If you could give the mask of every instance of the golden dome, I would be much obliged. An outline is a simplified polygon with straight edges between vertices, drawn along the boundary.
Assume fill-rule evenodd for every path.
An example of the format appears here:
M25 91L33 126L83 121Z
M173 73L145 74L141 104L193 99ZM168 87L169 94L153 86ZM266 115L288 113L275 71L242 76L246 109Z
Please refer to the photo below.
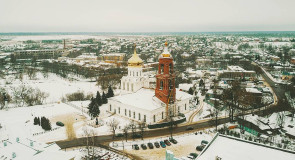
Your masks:
M136 44L134 44L134 53L130 59L128 61L128 66L137 67L142 67L143 61L137 54L136 51Z
M160 57L167 58L172 58L172 57L168 50L168 43L166 40L164 50L162 54L161 53Z

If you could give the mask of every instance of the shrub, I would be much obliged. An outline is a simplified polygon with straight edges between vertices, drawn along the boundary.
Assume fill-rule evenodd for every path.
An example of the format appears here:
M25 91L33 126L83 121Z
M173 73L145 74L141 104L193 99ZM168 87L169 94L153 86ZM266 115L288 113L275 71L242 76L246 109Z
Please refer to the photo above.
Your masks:
M51 124L49 120L50 119L48 119L45 117L41 117L41 126L43 129L47 131L47 130L51 130Z

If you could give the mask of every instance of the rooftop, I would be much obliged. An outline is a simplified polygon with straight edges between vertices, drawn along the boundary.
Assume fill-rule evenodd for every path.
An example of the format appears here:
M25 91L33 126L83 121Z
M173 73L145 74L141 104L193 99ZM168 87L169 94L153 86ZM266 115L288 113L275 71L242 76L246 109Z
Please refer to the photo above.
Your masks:
M294 160L295 158L295 153L294 151L286 150L274 147L272 147L261 144L232 137L217 134L213 139L207 146L200 154L197 160L215 160L217 156L218 157L225 160L266 160L264 159L271 160Z
M152 89L141 88L141 89L134 93L132 93L116 96L111 98L112 100L117 101L121 103L136 107L142 109L148 110L151 111L162 107L161 104L161 103L155 96L155 91L156 90ZM178 90L176 90L176 100L183 100L188 98L192 98L192 95L189 94Z

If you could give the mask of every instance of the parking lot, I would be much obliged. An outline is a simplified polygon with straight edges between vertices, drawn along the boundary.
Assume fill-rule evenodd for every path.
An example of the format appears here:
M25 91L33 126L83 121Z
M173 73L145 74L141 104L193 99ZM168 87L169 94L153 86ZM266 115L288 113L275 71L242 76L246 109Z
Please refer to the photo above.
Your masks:
M202 139L203 140L210 141L214 135L213 133L208 133L208 129L207 131L195 135L195 132L190 133L186 134L182 134L173 136L173 138L177 141L177 145L172 143L170 146L166 145L165 149L161 146L157 149L153 143L162 141L167 140L170 138L168 137L161 137L150 139L139 140L124 142L124 151L128 153L133 154L140 157L144 159L164 159L165 157L165 151L166 149L172 151L176 157L180 158L182 157L186 157L191 153L195 153L199 154L201 152L196 150L196 147L201 144ZM117 141L114 148L118 149L123 150L122 143L123 142ZM134 145L137 144L139 148L138 150L133 149L131 145ZM153 149L148 148L148 143L152 143L153 145ZM141 144L145 144L147 148L144 150L141 146ZM109 145L112 146L112 144Z

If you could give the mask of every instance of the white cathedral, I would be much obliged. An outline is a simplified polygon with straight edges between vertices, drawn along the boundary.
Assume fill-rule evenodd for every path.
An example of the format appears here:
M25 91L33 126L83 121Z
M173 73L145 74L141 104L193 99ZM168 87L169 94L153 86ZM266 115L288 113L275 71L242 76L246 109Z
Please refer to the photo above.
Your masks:
M134 121L140 122L144 122L147 124L152 124L157 123L163 121L167 118L166 109L166 104L157 97L155 95L155 88L149 83L156 80L149 78L148 74L143 72L143 60L137 55L135 47L134 49L134 53L132 57L128 61L128 75L122 77L121 82L121 89L120 94L113 97L108 100L108 105L103 109L107 112L116 114ZM193 96L187 93L180 91L176 88L176 95L174 104L176 109L173 111L177 113L185 113L189 112L190 101L192 100ZM167 43L164 50L165 51L165 55L167 55L168 47L167 49ZM159 57L164 57L160 55ZM170 57L172 58L169 52Z

